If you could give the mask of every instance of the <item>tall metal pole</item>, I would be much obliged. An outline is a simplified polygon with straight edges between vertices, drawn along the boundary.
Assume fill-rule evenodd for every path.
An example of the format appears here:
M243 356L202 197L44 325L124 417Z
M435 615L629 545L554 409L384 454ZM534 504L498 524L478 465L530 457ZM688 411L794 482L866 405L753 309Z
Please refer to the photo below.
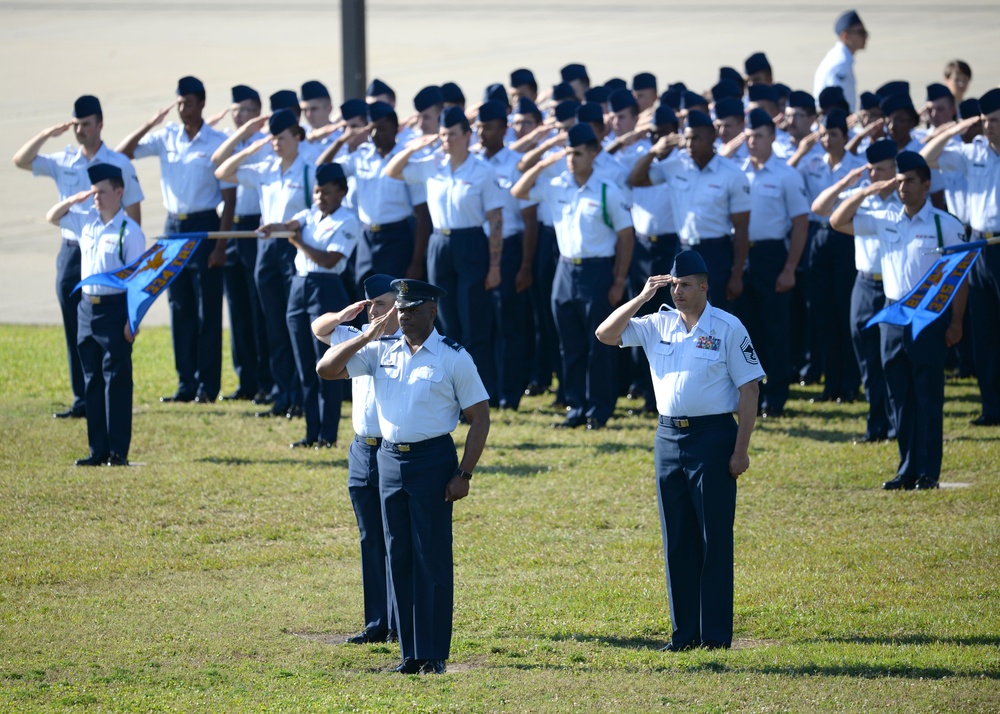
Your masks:
M342 12L342 48L343 83L345 98L364 98L366 89L366 43L365 20L365 0L341 0Z

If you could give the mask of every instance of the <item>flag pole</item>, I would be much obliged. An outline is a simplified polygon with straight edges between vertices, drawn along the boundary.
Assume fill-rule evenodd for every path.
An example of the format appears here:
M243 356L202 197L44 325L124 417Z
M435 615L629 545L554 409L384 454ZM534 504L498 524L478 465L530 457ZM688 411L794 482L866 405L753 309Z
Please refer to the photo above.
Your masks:
M201 240L224 239L242 239L261 238L262 236L255 231L218 231L214 232L166 234L158 237L157 240ZM293 231L272 231L268 237L271 238L291 238L297 234Z

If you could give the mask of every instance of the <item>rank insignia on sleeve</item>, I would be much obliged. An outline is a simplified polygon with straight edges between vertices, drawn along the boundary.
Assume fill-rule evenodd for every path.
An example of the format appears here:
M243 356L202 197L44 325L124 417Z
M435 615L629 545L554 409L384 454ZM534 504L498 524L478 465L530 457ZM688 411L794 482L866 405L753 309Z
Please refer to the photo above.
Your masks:
M745 337L741 345L741 348L746 362L752 365L757 365L759 362L757 355L749 337Z

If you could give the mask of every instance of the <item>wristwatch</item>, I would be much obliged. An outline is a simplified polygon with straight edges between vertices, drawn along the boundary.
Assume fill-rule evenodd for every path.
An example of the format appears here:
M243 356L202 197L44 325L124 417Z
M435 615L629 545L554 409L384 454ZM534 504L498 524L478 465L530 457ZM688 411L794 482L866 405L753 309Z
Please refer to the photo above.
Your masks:
M471 481L472 477L472 472L465 471L460 468L456 470L456 476L459 476L467 481Z

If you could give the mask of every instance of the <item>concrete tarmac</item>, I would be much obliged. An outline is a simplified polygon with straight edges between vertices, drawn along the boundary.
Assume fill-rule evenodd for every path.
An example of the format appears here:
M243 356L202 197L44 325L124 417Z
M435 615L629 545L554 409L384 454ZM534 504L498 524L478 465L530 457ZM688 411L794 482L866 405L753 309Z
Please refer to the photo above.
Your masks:
M209 115L228 106L230 86L249 83L265 97L279 89L298 89L304 80L319 79L329 87L337 105L342 100L340 6L335 1L188 0L0 0L0 155L8 157L42 129L69 119L75 97L92 93L101 99L105 115L104 138L111 147L173 99L177 78L192 73L206 83ZM558 81L558 68L570 62L585 62L594 84L648 70L657 75L661 90L668 82L683 81L698 92L713 86L721 64L742 70L744 57L765 50L779 82L811 91L815 67L836 40L831 26L847 4L778 0L680 3L649 0L625 3L595 1L486 3L479 0L370 0L367 4L367 78L380 77L396 90L401 119L412 111L412 97L424 85L455 80L473 103L489 83L508 83L511 69L529 67L544 88ZM922 104L925 84L941 80L944 64L957 57L969 62L975 72L968 96L978 96L1000 82L1000 57L994 45L1000 7L996 0L945 2L885 0L855 5L870 34L868 48L855 58L859 91L872 89L891 79L909 80L915 104ZM0 178L0 322L59 324L54 284L59 232L44 222L44 213L57 200L53 183L5 164ZM145 195L142 224L150 240L161 232L164 220L156 159L135 162ZM166 298L152 307L145 324L164 324L169 320ZM47 143L43 151L57 151L75 139L69 133Z

